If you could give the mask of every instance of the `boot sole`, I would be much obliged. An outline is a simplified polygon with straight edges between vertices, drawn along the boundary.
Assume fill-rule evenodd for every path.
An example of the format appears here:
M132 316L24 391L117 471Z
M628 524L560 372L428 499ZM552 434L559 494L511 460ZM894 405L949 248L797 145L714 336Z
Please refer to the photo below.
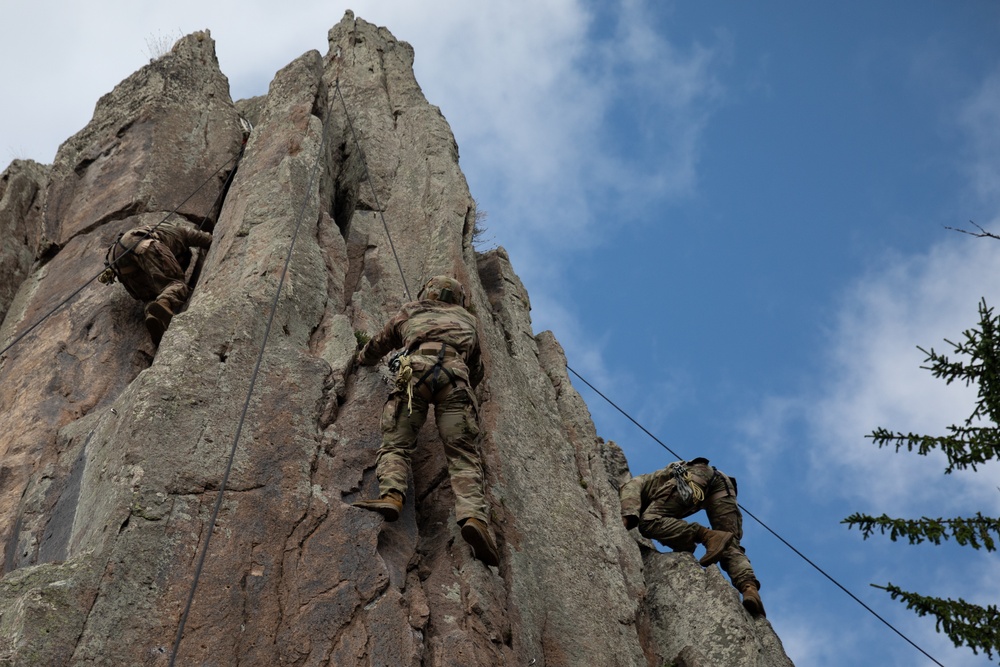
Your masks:
M480 529L470 521L465 523L461 529L461 534L463 538L473 549L474 554L477 559L490 566L499 566L499 556L488 533L484 534L482 530Z
M359 501L351 504L352 506L379 513L387 522L395 522L399 517L400 511L395 504L376 501Z
M756 601L743 599L742 604L746 611L753 616L757 616L766 617L762 604L758 604Z
M173 315L172 312L157 301L150 302L146 309L146 313L145 324L153 340L154 344L159 345L163 335L168 327Z
M151 337L153 343L158 346L166 329L160 320L155 317L149 316L145 318L145 325Z
M715 552L707 553L699 560L699 564L704 567L708 567L713 564L717 563L721 558L722 554L728 546L732 543L735 537L731 532L729 537Z

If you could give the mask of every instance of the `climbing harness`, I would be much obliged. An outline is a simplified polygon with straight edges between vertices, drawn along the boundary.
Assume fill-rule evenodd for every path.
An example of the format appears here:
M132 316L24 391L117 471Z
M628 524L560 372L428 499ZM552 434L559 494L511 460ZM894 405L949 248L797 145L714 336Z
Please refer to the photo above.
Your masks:
M98 281L110 286L117 280L122 281L122 276L131 274L138 269L131 257L133 255L140 255L148 246L150 241L159 240L153 226L148 226L120 232L115 240L109 245L105 257L105 269L98 277ZM122 242L123 237L129 233L144 238L135 245L129 248ZM120 247L124 251L119 254L115 252L116 247Z
M433 343L441 346L437 351L437 357L434 365L427 369L416 383L414 388L419 388L428 377L431 376L431 386L436 385L440 372L444 372L451 384L457 384L457 379L453 372L444 365L444 361L446 357L446 352L450 349L454 350L453 356L460 356L456 350L444 342ZM418 353L422 354L428 352L432 353L436 351L423 348L418 348ZM424 356L430 356L429 354Z
M694 480L691 473L688 469L685 461L678 461L668 465L668 470L674 480L676 489L682 500L689 505L700 505L704 500L704 491Z
M407 349L399 351L391 357L388 365L389 371L395 374L395 386L398 391L406 393L408 414L412 414L412 399L414 390L420 388L429 378L431 387L435 386L440 373L444 372L452 384L457 384L458 379L453 372L444 365L449 349L453 351L453 356L462 356L454 348L443 342L417 344L415 353ZM430 367L414 382L411 358L415 354L426 356L437 355L435 363ZM436 345L441 346L436 350L421 347L425 345Z

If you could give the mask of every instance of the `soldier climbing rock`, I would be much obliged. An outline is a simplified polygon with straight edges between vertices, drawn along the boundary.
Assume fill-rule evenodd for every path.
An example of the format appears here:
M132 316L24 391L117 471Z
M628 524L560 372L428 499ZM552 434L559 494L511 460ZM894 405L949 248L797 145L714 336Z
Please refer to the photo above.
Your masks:
M704 458L697 458L690 461L678 461L658 471L632 478L620 488L621 514L625 527L630 530L637 527L643 536L660 542L676 551L694 552L697 544L706 546L706 552L698 562L704 567L719 562L743 597L743 606L753 615L765 616L765 611L759 594L760 584L740 543L742 536L742 515L738 506L736 480L719 471ZM712 529L683 519L703 509L706 513Z
M131 296L147 303L145 310L145 324L154 343L158 345L174 314L182 307L189 297L190 289L185 281L185 271L191 259L191 247L208 248L212 241L212 235L197 229L187 222L164 222L157 225L145 225L134 228L123 234L109 247L106 257L106 269L99 279L106 284L112 284L116 276Z
M419 431L425 420L431 403L435 404L435 419L447 459L452 488L456 499L456 518L461 528L461 535L471 546L477 559L491 566L499 566L499 553L489 531L482 462L478 449L479 423L477 402L473 390L484 376L477 331L477 320L465 307L465 291L461 283L447 276L434 276L423 286L416 301L408 303L360 350L357 360L360 365L373 365L390 351L404 348L389 364L396 373L396 384L384 407L381 422L383 440L377 458L376 472L379 482L380 498L355 502L354 506L380 513L388 521L396 521L404 505L411 458Z

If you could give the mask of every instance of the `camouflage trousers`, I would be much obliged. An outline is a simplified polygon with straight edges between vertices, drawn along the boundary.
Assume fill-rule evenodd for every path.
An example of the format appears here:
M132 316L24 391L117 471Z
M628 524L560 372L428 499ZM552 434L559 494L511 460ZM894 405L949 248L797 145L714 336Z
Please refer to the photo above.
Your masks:
M463 382L453 383L443 372L438 379L425 382L413 392L411 413L407 407L408 398L405 392L393 391L385 405L381 421L383 441L378 454L376 471L381 496L394 490L405 496L411 460L419 431L426 419L430 402L435 404L435 420L444 448L452 487L456 500L456 519L460 522L468 518L476 518L488 524L487 506L485 501L483 468L478 448L479 425L477 404L471 389Z
M175 257L168 247L159 241L153 240L147 247L139 246L131 257L131 261L123 262L121 268L121 281L132 295L143 301L159 300L166 304L172 312L177 313L188 299L191 291L185 281L184 271ZM134 239L127 234L121 241L128 247L136 243L141 237Z
M759 590L760 584L740 543L743 535L742 518L735 495L726 494L733 489L725 476L719 472L705 490L705 500L693 506L683 501L678 493L674 492L649 504L640 518L639 531L645 537L656 540L676 551L694 552L702 525L695 522L689 522L682 519L704 509L712 529L731 532L736 537L721 554L720 565L729 576L734 586L739 590L745 582L754 582Z

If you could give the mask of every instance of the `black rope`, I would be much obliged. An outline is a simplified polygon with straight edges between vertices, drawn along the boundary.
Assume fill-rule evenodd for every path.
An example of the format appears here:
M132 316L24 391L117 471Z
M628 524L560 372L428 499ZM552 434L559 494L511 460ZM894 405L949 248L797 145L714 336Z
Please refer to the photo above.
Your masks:
M944 667L943 665L872 609L829 574L778 534L741 504L737 503L740 509L806 562L904 640L934 663L940 667ZM572 373L591 389L649 436L677 459L684 459L665 444L604 394L597 389L581 375L567 364L567 370Z
M382 207L378 199L371 176L368 169L366 160L349 114L343 94L339 86L339 77L335 82L335 87L343 105L348 125L362 160L365 178L369 183L376 208L380 216L403 283L404 291L407 301L411 301L412 299L399 258L394 246L384 214Z
M47 319L73 299L104 272L103 268L102 271L92 277L62 301L55 306L39 319L19 334L7 345L0 352L0 357L17 344ZM229 160L215 171L185 199L153 227L152 232L163 224L193 197L220 172L230 164L242 157L243 149L241 148L239 154ZM138 241L110 263L112 267L133 251L141 241Z
M244 154L246 147L247 141L246 136L235 159L235 163L232 169L227 176L210 210L209 216L218 209L221 214L220 205L222 201L233 181L237 171L238 165ZM210 219L206 216L198 226L199 231L204 231L204 225ZM221 172L221 167L216 173Z
M280 296L290 263L295 243L304 218L306 208L319 168L327 140L327 132L332 113L328 112L327 117L324 122L320 146L294 230L277 287L254 369L251 376L248 390L230 450L226 467L217 495L212 514L207 528L205 540L198 558L190 592L181 617L169 663L169 667L174 667L183 634L203 568L211 539L232 469L238 445L247 415L264 354L276 313Z

